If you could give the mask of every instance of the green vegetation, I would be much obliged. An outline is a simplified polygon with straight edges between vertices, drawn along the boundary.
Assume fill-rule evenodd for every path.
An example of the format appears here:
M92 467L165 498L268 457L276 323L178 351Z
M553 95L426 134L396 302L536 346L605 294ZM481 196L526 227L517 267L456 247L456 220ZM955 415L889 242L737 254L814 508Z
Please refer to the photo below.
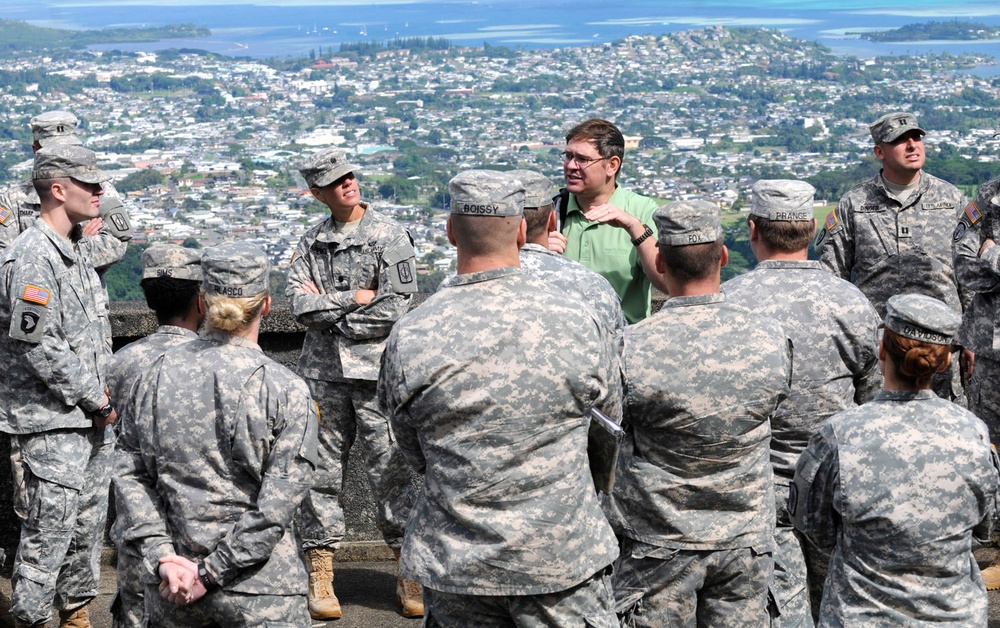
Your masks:
M148 168L128 175L116 184L116 189L120 192L125 193L135 191L144 190L152 186L166 184L166 177L154 168Z
M409 38L396 38L386 42L376 41L345 42L340 44L339 53L354 53L367 56L386 50L399 50L403 49L412 50L447 50L451 47L451 43L447 38L433 37L413 37Z
M109 295L111 301L144 301L145 297L140 285L142 277L142 253L149 246L145 244L129 244L125 254L121 260L110 267L104 275Z
M72 30L37 27L22 21L0 19L0 56L9 57L29 51L37 51L49 49L70 48L78 49L93 44L137 42L177 38L203 37L212 34L209 29L191 24L170 25L152 28L125 28L90 30Z
M916 23L890 30L859 33L860 37L875 42L910 42L934 40L988 40L1000 37L1000 28L991 27L981 23L958 21L943 22L933 21L922 23Z

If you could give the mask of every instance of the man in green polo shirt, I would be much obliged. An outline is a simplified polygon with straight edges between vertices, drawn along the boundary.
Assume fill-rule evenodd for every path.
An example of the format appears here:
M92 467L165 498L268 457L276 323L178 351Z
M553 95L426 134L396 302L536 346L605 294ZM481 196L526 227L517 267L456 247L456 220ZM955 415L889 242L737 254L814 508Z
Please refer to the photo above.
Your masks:
M655 201L618 187L617 180L624 154L624 137L612 122L596 118L580 123L566 133L567 148L563 153L563 166L566 189L569 193L560 232L550 233L549 248L583 264L605 277L618 293L626 319L631 325L650 315L650 284L667 293L660 276L655 270L656 229L651 216L658 206Z

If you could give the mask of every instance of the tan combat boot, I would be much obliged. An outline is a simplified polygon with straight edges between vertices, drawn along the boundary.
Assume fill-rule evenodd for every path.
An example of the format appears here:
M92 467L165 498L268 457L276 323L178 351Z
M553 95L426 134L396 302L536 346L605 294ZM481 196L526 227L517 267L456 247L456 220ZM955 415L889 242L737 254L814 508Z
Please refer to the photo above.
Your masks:
M342 611L340 603L334 592L333 583L333 563L334 551L325 549L312 549L306 551L309 573L308 607L312 619L337 619L342 617Z
M60 618L59 628L94 628L89 617L89 606L88 604L71 611L59 611L59 620Z
M996 590L1000 589L1000 555L998 558L993 561L993 563L981 571L985 586L988 591Z
M422 596L422 586L418 583L412 580L405 578L400 573L397 577L396 595L402 607L402 616L409 618L423 617L424 613L424 606ZM394 554L398 565L401 551L397 548L391 548Z

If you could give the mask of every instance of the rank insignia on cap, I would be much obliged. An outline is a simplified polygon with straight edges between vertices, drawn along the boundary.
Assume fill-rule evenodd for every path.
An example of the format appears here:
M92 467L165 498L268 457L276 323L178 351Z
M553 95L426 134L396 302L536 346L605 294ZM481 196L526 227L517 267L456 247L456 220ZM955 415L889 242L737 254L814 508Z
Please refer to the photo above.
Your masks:
M978 208L974 201L969 203L966 207L964 211L969 220L970 225L974 225L981 217L982 219L982 214Z
M839 221L836 215L836 209L830 211L826 219L825 223L825 227L827 230L831 229L837 225Z
M4 224L7 219L11 216L11 212L7 209L3 207L0 207L0 224Z
M51 295L50 291L46 289L30 285L27 285L23 295L23 300L39 304L43 306L47 306Z

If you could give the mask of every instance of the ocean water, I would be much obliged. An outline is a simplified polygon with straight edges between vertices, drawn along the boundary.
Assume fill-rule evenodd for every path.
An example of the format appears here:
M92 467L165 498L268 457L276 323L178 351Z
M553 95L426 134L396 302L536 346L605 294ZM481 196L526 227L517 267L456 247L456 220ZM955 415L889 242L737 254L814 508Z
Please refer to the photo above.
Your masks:
M938 42L875 44L849 34L863 30L887 29L930 20L969 20L1000 26L1000 3L995 0L753 0L621 0L617 2L550 0L460 0L429 2L406 0L363 2L353 0L165 0L6 0L0 3L0 18L24 20L39 26L80 29L194 23L212 29L210 37L137 44L107 44L95 48L151 50L174 47L194 47L229 55L259 58L301 56L313 50L324 52L345 42L384 41L399 37L444 37L459 45L501 45L526 48L547 48L599 44L630 35L657 34L719 24L731 26L762 26L780 29L794 37L822 43L838 54L864 57L939 52L986 54L1000 60L1000 41ZM980 69L985 74L1000 73L995 66Z

